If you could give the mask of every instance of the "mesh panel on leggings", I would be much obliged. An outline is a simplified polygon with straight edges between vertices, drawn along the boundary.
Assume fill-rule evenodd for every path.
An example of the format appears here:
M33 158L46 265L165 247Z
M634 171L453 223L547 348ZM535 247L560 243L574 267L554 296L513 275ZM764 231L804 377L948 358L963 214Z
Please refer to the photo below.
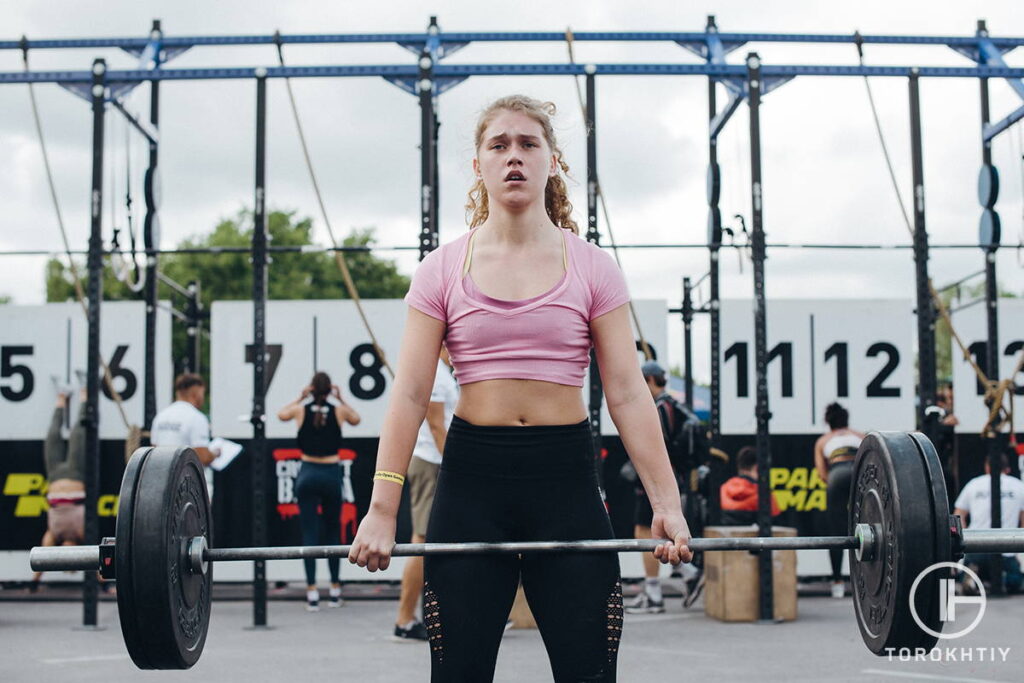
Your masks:
M612 664L616 661L619 644L621 637L623 622L623 603L621 581L617 581L608 598L606 607L607 621L607 661Z
M441 623L438 598L430 587L428 583L424 583L423 616L432 656L438 664L443 662L443 649Z

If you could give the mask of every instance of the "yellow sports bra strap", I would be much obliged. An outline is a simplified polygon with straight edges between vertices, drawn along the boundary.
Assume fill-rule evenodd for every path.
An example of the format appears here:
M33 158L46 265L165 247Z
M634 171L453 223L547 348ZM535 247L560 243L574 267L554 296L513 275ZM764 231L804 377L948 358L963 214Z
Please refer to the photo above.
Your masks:
M475 237L476 237L475 231L469 238L463 267L462 276L464 279L470 271ZM561 250L562 248L562 255L563 271L568 272L568 264L566 239L565 234L561 235L562 241ZM557 228L561 231L564 228Z
M471 265L474 241L477 233L473 232L469 237L462 275L464 279L469 272Z

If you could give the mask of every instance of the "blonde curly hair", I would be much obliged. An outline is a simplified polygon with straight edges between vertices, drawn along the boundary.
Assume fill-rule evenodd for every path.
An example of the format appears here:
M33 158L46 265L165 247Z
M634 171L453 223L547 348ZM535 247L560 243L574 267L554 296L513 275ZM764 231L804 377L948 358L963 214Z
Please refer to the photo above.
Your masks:
M568 175L569 167L563 158L563 154L556 141L551 118L557 112L553 102L542 102L524 95L510 95L496 100L483 110L478 120L474 138L475 148L479 148L486 128L500 111L522 112L540 124L546 141L555 157L559 172L548 178L545 190L545 209L551 221L557 226L579 234L579 229L571 214L573 209L564 177ZM470 190L465 208L470 228L482 225L489 215L488 195L482 179L478 177Z

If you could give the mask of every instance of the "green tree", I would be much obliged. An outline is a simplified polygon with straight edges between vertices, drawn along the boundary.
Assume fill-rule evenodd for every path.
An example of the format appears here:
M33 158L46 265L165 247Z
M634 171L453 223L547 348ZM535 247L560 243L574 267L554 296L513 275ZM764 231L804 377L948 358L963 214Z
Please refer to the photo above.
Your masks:
M12 298L8 295L0 295L0 305L6 304L10 304L12 302Z
M161 273L183 286L194 280L200 282L200 298L205 311L217 300L250 300L252 296L252 271L249 253L213 252L168 254L160 258ZM346 299L349 295L333 253L319 251L271 253L271 262L268 267L268 299ZM394 261L380 258L368 252L348 252L346 260L361 298L401 298L408 290L410 279L399 273ZM178 244L177 249L214 249L228 247L250 248L252 237L252 213L242 210L234 217L220 221L210 233L187 238ZM309 217L297 218L294 211L272 211L266 220L270 246L312 246L312 221ZM76 297L68 269L62 261L53 258L46 265L47 301L65 301ZM104 300L129 300L142 298L117 279L108 259L104 265ZM343 241L344 246L374 246L374 228L354 229ZM187 337L183 324L174 324L172 334L174 359L184 359ZM186 300L167 286L161 286L160 296L182 312L185 308ZM204 344L203 368L208 367L208 345ZM75 262L83 279L86 273L83 263Z

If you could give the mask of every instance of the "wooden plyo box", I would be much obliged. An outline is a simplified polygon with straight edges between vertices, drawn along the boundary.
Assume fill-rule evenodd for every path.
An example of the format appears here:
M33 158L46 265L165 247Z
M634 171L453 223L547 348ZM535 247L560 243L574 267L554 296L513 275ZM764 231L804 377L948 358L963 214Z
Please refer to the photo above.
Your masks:
M720 551L704 553L705 586L704 590L705 612L708 616L726 622L749 622L758 620L760 591L758 576L758 556L747 551ZM788 621L797 619L796 560L796 552L792 550L772 551L774 620ZM756 526L711 526L705 528L704 537L711 538L756 537L757 531ZM773 536L778 537L796 536L796 529L789 527L773 527Z

